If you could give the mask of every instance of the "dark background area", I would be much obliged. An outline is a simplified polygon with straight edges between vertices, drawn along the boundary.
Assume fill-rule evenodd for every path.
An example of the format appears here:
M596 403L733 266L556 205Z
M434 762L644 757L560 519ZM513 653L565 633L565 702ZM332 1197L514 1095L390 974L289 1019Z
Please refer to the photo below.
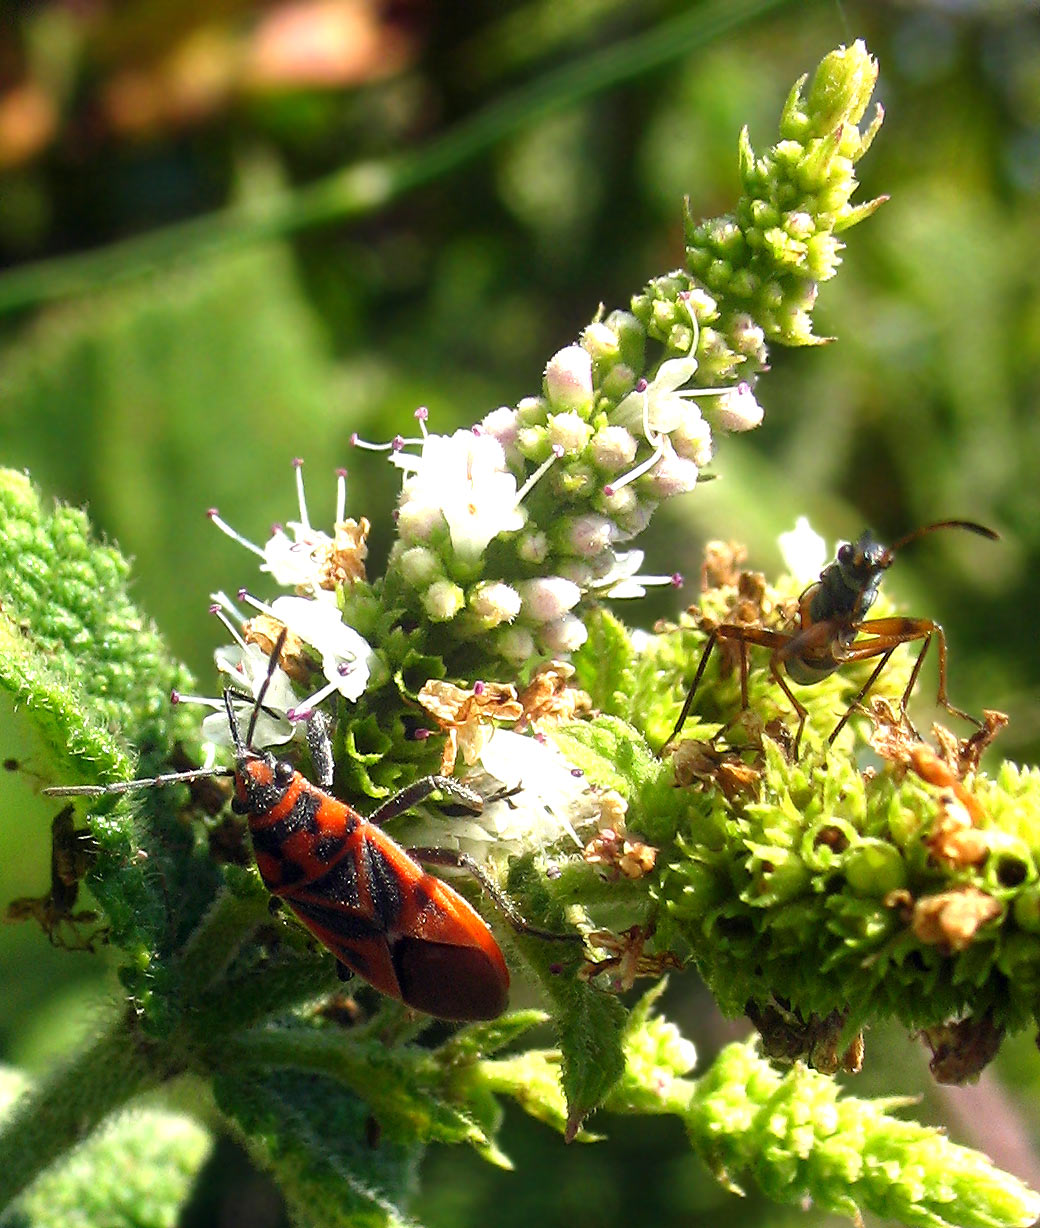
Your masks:
M210 591L237 588L249 571L238 548L215 532L202 513L213 504L254 540L295 512L290 459L304 456L315 523L331 520L335 468L349 466L349 514L373 520L373 573L391 540L396 472L348 441L407 433L420 403L443 433L539 389L545 359L574 338L602 301L610 309L682 259L681 197L704 217L728 211L737 196L737 132L747 122L756 149L770 144L790 84L835 46L861 36L880 60L885 126L862 164L860 200L890 194L879 214L849 233L845 265L820 294L815 330L833 344L774 353L757 391L767 417L757 432L720 440L711 481L660 514L645 537L649 570L695 574L706 538L738 538L767 573L780 567L776 538L804 513L831 543L870 526L888 541L929 520L967 516L1000 530L999 545L951 533L914 544L886 582L908 612L941 620L950 636L950 694L957 705L1012 714L996 754L1035 763L1040 739L1038 395L1040 388L1040 20L1032 3L787 3L735 22L736 5L637 0L432 3L53 0L7 6L0 32L0 333L0 463L29 470L46 494L87 505L96 526L135 558L135 596L212 691ZM677 1122L595 1120L610 1142L566 1149L555 1135L511 1112L502 1140L517 1169L507 1175L456 1149L431 1152L415 1214L427 1225L685 1223L711 1219L777 1225L803 1216L726 1195L690 1156ZM298 223L308 184L365 163L373 178L485 111L495 135L475 157L447 152L386 204L310 226L275 227L264 242L205 243L207 228L168 231L164 261L134 246L118 248L99 284L67 292L78 255L236 206L255 219L276 199ZM104 1008L104 957L53 952L33 928L0 929L0 1058L39 1070ZM1023 1037L976 1088L922 1109L1036 1183L1033 1109L1016 1118L1004 1085L1037 1086L1040 1060ZM226 1145L191 1209L191 1224L233 1223L248 1192L253 1224L278 1223L278 1200ZM44 812L8 805L0 829L0 902L45 889L47 853ZM602 54L678 21L673 53L646 72L616 76L570 103L566 89ZM928 1085L919 1048L896 1033L871 1036L860 1094L902 1094ZM689 976L670 986L668 1008L708 1059L727 1032ZM621 613L644 626L680 607L670 590ZM982 1116L1007 1124L1002 1141L979 1140ZM515 124L499 108L528 97ZM719 13L730 12L729 28L711 38Z

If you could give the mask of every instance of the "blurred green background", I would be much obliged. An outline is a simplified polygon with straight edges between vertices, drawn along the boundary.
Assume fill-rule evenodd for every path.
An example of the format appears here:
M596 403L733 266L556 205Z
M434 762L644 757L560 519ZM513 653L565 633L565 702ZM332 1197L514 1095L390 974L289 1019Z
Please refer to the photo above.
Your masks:
M611 308L682 259L681 196L689 194L696 215L725 213L736 198L736 134L745 122L758 149L769 144L789 85L834 46L861 36L880 60L885 126L860 168L862 201L886 192L892 201L854 232L840 276L821 290L815 330L835 344L774 354L757 392L767 419L754 434L720 440L712 481L661 514L645 537L651 571L695 573L707 537L745 540L754 566L778 568L777 535L805 513L831 543L870 525L888 540L935 518L972 517L1001 531L1001 543L940 534L908 549L887 583L911 613L942 620L951 638L950 695L965 708L999 707L1013 717L998 752L1034 763L1039 745L1040 453L1040 20L1035 3L827 3L544 0L438 5L415 0L43 0L5 5L0 31L0 437L0 463L28 469L47 494L87 505L97 526L136 559L136 597L212 692L210 592L253 580L251 562L205 520L212 505L254 540L295 512L290 458L304 456L315 521L330 520L336 466L350 467L349 514L373 519L373 573L389 544L396 472L348 442L408 432L416 405L429 405L433 430L449 431L538 389L544 360L574 337L601 301ZM427 1225L583 1225L794 1222L805 1217L727 1195L690 1159L676 1122L597 1120L609 1143L568 1149L550 1132L510 1113L502 1140L518 1171L506 1175L457 1150L431 1152L415 1214ZM40 1070L105 1008L104 956L54 952L33 926L0 928L0 1058ZM975 1088L949 1091L920 1110L1038 1185L1034 1107L1004 1090L1040 1088L1040 1059L1024 1037ZM27 772L3 774L0 902L46 889L49 813L31 800L38 782ZM279 1197L228 1142L210 1167L185 1222L280 1224ZM895 1033L870 1036L863 1095L928 1088L920 1049ZM668 1007L707 1057L729 1032L688 976L669 989ZM644 624L679 607L672 591L621 613ZM1 755L32 764L7 711L0 721ZM365 194L389 183L389 199L368 208ZM355 166L366 173L331 186L328 177Z

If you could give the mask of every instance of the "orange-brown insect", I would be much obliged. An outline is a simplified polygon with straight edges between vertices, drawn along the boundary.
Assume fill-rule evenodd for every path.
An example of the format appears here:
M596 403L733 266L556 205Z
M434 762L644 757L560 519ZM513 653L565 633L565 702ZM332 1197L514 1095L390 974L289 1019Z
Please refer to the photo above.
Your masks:
M367 818L306 778L290 764L250 745L267 684L256 699L246 741L241 738L229 690L223 694L236 755L235 769L203 769L105 786L81 786L45 790L50 794L95 796L219 775L234 776L233 811L247 817L258 868L267 889L286 902L301 923L335 956L343 980L356 973L385 994L441 1019L480 1020L497 1018L506 1007L510 977L501 951L487 923L460 894L423 868L419 862L461 868L473 875L518 931L553 940L582 941L579 934L557 934L530 926L471 858L449 850L425 848L404 850L380 826L439 791L477 812L484 806L481 796L449 777L427 776L404 788ZM332 759L324 719L319 717L307 726L313 761L324 785L332 785ZM280 642L274 650L269 682L281 648Z
M881 658L827 739L832 743L860 702L866 697L897 647L904 643L923 642L900 702L900 713L906 720L906 707L933 636L938 641L939 665L938 703L955 715L979 725L980 721L955 707L947 698L947 645L942 627L931 619L903 617L864 618L876 599L881 578L901 548L922 535L944 528L962 528L995 541L999 535L978 523L960 520L947 520L920 527L886 548L867 530L856 543L846 542L839 547L835 561L826 566L817 581L802 591L791 629L777 630L722 622L711 631L678 720L664 747L677 737L685 723L712 650L719 641L737 643L740 651L742 712L748 707L748 645L758 645L770 649L769 666L771 674L799 717L793 750L796 757L808 713L782 675L780 666L793 681L806 686L822 680L846 663Z

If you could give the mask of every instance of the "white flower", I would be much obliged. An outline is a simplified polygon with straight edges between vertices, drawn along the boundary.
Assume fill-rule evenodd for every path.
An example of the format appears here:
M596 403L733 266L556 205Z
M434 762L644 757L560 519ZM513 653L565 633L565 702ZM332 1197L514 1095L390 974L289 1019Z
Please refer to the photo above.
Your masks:
M699 324L691 295L681 296L690 317L693 335L688 354L663 361L651 380L639 379L635 387L609 415L611 423L628 428L640 426L644 437L652 450L651 455L621 477L612 480L603 490L609 496L653 469L669 467L668 456L678 452L684 463L671 465L657 492L661 498L689 491L696 482L695 469L704 455L710 458L710 434L705 438L700 409L691 402L703 397L718 397L729 429L748 429L762 417L747 384L716 388L687 388L698 369ZM758 419L753 421L752 403L758 411Z
M481 421L481 427L483 431L495 438L502 444L503 448L510 448L516 445L519 415L516 409L506 406L502 406L488 413Z
M215 508L209 509L208 516L221 531L262 559L260 570L271 574L279 585L310 593L316 598L329 602L335 602L335 586L329 584L329 561L336 549L336 539L310 525L302 473L302 460L293 461L295 472L300 520L286 522L288 532L279 525L274 527L271 536L262 549L241 535L222 519ZM346 494L345 470L337 472L337 496L335 525L344 523Z
M614 556L612 567L606 574L594 581L592 587L603 595L609 598L632 598L645 596L646 586L671 585L678 588L683 584L683 578L678 572L667 575L636 575L644 561L644 551L636 549L625 552L617 552Z
M605 426L596 432L591 441L590 452L592 461L599 467L609 472L618 472L631 464L635 457L638 445L636 439L629 430L621 426Z
M566 454L578 454L585 448L593 434L592 427L582 419L578 413L572 412L550 414L548 418L548 434L550 443L559 447Z
M563 532L568 545L576 554L586 558L597 556L609 547L615 536L615 526L611 520L596 513L587 512L580 515L569 518L564 522Z
M341 612L327 603L319 603L302 597L284 596L276 599L271 605L272 614L302 640L314 648L322 658L322 670L331 685L321 693L321 697L335 689L347 700L356 701L367 687L374 655L369 643L355 630L344 623ZM312 709L321 699L313 698L306 706Z
M799 585L807 585L817 580L828 559L826 541L811 528L807 517L799 516L794 530L779 535L778 542L786 569Z
M434 579L439 577L442 567L440 558L433 550L422 546L413 546L402 551L397 558L396 562L402 576L409 585L416 588L430 584Z
M450 436L428 435L423 441L419 457L399 450L392 455L391 461L406 472L401 499L401 517L406 516L408 508L438 509L446 522L455 552L462 559L476 562L494 536L523 528L525 517L520 507L515 477L507 470L502 445L491 435L461 429Z
M594 819L598 813L598 805L586 779L551 742L498 728L481 753L480 764L484 771L501 783L503 796L487 803L479 819L488 840L525 847L543 847L558 841L565 836L581 847L575 828Z
M469 595L469 609L482 620L482 624L487 630L504 622L512 622L520 612L522 602L520 595L515 588L501 581L489 581L477 585Z
M465 604L465 593L461 587L446 579L438 579L429 586L423 596L423 605L432 621L449 621L462 610Z
M341 612L332 603L294 596L282 596L269 605L244 592L242 597L249 605L285 625L293 635L315 651L327 682L315 692L294 704L286 713L290 720L305 720L322 701L335 691L354 703L365 690L376 658L370 646L360 634L343 622Z
M255 712L256 717L251 746L262 747L284 744L293 738L296 728L287 716L297 701L289 677L278 667L271 671L269 657L259 645L240 642L220 647L215 652L215 661L220 672L228 676L231 688L242 695L232 700L239 739L245 740ZM198 704L214 710L202 720L203 740L213 745L230 746L234 744L223 699L174 693L172 702ZM254 701L269 676L262 707L257 711Z

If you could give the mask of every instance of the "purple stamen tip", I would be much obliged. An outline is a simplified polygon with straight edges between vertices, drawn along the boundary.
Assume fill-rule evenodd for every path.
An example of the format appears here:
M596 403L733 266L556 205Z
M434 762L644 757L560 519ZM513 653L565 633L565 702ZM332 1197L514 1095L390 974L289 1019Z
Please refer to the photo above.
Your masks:
M562 874L561 868L556 863L550 863L545 870L546 876L550 881L554 881L560 878Z
M471 428L471 433L476 437L482 437L485 433L484 429L481 424L474 424Z
M546 734L539 732L534 733L534 738L540 745L546 745L547 741Z
M236 594L238 600L245 600L249 595L247 588L240 588Z
M575 778L581 778L585 775L583 769L575 767L571 769L570 774Z
M348 662L340 663L337 667L337 672L340 677L347 677L353 671L354 665L353 661L346 663Z
M304 462L302 458L297 457L292 460L292 466L297 469L301 468Z
M416 741L425 741L431 736L433 731L424 727L415 729L413 736Z
M306 708L299 709L291 708L285 714L286 719L291 723L307 722L311 719L314 710Z
M415 410L414 415L415 418L420 421L426 421L429 416L429 411L427 406L420 406Z
M180 703L182 698L179 692L174 688L170 693L170 701L171 705L176 705Z
M562 457L565 453L565 447L561 444L557 443L552 446L551 450L556 458Z
M558 963L554 963L549 966L550 973L555 976L561 975L563 971L563 965Z
M221 606L217 603L212 603L208 608L207 612L214 615L219 613Z
M393 439L391 445L392 450L396 452L402 450L404 446L404 438L397 434Z
M485 689L485 683L482 681L476 681L474 684L473 691L475 696L483 695Z
M608 498L612 497L615 493L615 489L611 484L606 484L603 488L602 492L604 496Z
M358 441L359 437L357 432L352 432L349 441L352 446L357 446Z
M206 516L211 520L219 516L219 511L217 507L211 507L206 510Z
M274 522L271 526L271 531L272 535L284 534L284 528L282 524L278 522Z
M678 292L677 297L680 300L686 302L691 298L691 292L688 290L685 290Z
M347 469L344 467L340 467L335 470L335 476L345 478L347 475Z
M684 585L684 578L682 574L677 572L671 574L671 583L673 587L680 588Z
M636 382L635 389L639 394L645 392L649 386L648 382L645 378L641 378Z

